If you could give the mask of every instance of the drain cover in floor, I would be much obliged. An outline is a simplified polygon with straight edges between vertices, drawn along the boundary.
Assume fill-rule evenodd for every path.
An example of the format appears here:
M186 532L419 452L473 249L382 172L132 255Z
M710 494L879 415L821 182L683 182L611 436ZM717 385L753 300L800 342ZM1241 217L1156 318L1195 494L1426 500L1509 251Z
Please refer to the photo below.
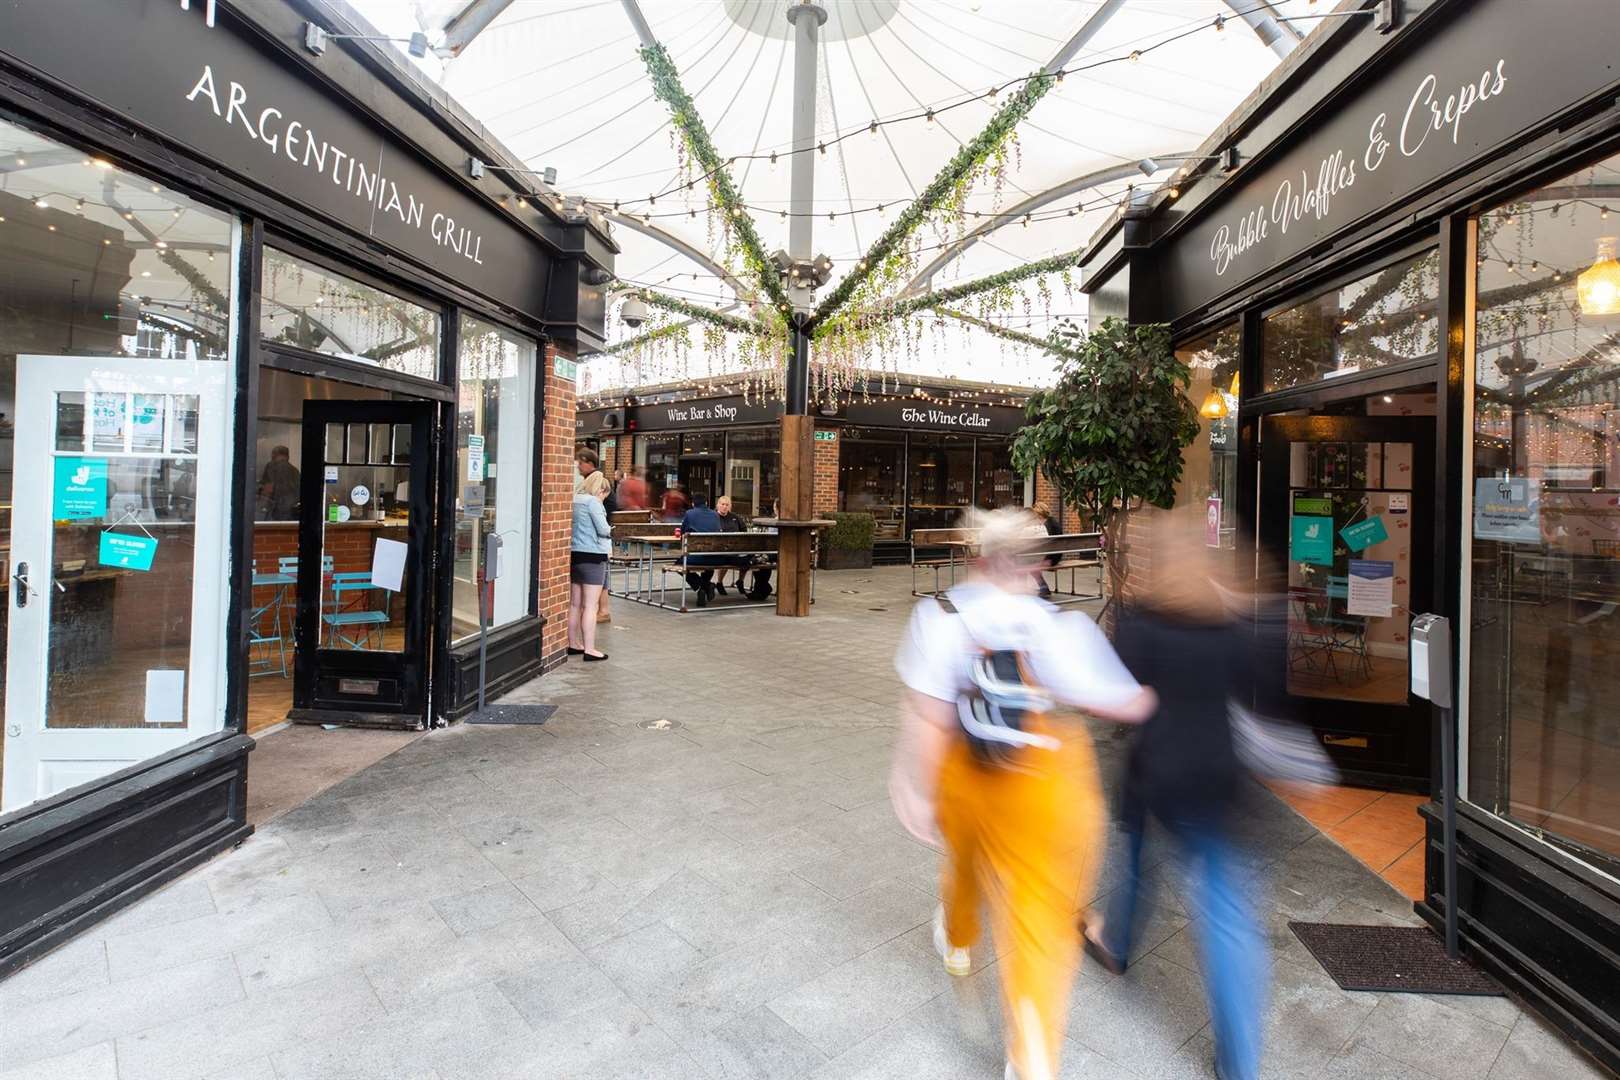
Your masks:
M525 704L502 704L500 705L488 705L484 710L474 713L467 717L466 722L470 724L501 725L540 725L552 716L558 707L553 705Z
M1494 981L1465 959L1448 959L1442 938L1425 927L1367 926L1290 922L1288 926L1343 990L1496 996L1504 993Z

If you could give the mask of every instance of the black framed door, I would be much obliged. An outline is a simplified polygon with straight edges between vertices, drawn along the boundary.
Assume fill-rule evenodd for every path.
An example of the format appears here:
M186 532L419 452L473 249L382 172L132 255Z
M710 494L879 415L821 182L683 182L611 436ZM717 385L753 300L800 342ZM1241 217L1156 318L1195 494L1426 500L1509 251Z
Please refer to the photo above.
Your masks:
M432 624L432 530L434 478L433 403L424 401L308 401L304 403L297 591L294 719L414 727L426 721L429 641Z
M1281 415L1261 417L1258 537L1264 557L1281 570L1277 589L1287 591L1287 654L1270 654L1281 665L1285 698L1313 729L1350 782L1418 791L1427 790L1431 739L1429 704L1410 697L1407 652L1411 615L1434 608L1434 416Z

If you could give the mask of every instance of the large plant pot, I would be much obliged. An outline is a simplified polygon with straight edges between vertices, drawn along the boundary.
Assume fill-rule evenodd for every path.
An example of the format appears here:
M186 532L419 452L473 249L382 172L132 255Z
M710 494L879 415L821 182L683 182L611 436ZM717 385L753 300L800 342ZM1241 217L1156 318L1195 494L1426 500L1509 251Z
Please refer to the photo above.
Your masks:
M873 566L873 550L869 548L856 550L825 548L821 550L821 569L830 570L868 569Z

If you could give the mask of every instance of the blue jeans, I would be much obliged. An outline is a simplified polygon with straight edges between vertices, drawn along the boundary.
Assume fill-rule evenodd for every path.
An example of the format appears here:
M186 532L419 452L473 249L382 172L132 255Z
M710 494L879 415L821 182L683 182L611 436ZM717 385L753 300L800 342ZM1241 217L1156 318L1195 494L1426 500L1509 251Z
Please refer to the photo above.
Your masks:
M1262 1037L1270 975L1267 942L1247 901L1228 837L1218 829L1200 826L1173 829L1191 878L1192 899L1199 922L1197 932L1206 993L1216 1048L1216 1065L1223 1080L1255 1080L1259 1075ZM1137 907L1144 890L1141 871L1146 815L1138 812L1123 822L1128 842L1125 879L1114 894L1106 912L1102 945L1123 961L1130 955Z

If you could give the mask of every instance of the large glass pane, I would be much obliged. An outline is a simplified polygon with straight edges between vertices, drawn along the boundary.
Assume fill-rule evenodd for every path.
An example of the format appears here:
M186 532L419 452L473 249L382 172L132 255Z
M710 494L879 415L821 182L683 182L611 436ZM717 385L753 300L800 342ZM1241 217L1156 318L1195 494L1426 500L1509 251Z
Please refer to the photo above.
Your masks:
M267 340L367 364L426 379L437 379L441 319L437 312L371 286L312 265L268 246L264 253L264 292L260 315L262 336Z
M971 437L945 434L912 434L910 441L908 464L909 504L908 509L908 529L951 527L964 523L964 512L970 503L973 474L973 447Z
M1011 457L1011 444L1010 440L982 438L977 441L978 474L976 485L975 505L985 510L1024 505L1025 476L1013 469Z
M1620 177L1620 157L1611 157L1482 216L1478 222L1469 527L1472 541L1467 697L1468 799L1595 859L1620 856L1620 509L1620 338L1620 266L1611 257L1620 228L1609 204Z
M880 540L904 540L904 490L903 483L905 448L904 435L874 429L845 428L840 435L839 510L872 513L876 522L876 538Z
M458 640L476 632L479 626L479 585L484 582L489 626L500 626L529 614L529 561L534 449L536 342L464 314L458 343L459 387L457 422L457 513L453 611L454 633ZM491 580L486 537L498 535L503 548L497 575Z
M8 811L157 754L217 728L224 720L218 654L192 655L222 640L223 530L229 503L218 479L229 445L203 445L204 432L229 432L228 397L213 382L229 355L234 226L229 215L14 123L0 123L0 482L0 581L25 572L31 586L25 606L15 585L0 608L0 707L6 714L0 748L0 806Z
M1262 330L1262 361L1263 391L1270 392L1323 379L1434 356L1438 346L1438 255L1433 249L1264 318Z
M679 487L679 436L659 436L638 439L638 456L644 447L646 477L650 498L650 505L655 509L678 518L683 498L679 494L672 496L670 489Z
M1208 523L1206 538L1218 540L1220 548L1234 549L1235 535L1237 443L1236 432L1240 384L1240 325L1235 321L1176 349L1176 357L1189 367L1190 381L1187 394L1199 410L1199 433L1183 453L1183 471L1176 490L1175 508L1196 507L1205 513Z

